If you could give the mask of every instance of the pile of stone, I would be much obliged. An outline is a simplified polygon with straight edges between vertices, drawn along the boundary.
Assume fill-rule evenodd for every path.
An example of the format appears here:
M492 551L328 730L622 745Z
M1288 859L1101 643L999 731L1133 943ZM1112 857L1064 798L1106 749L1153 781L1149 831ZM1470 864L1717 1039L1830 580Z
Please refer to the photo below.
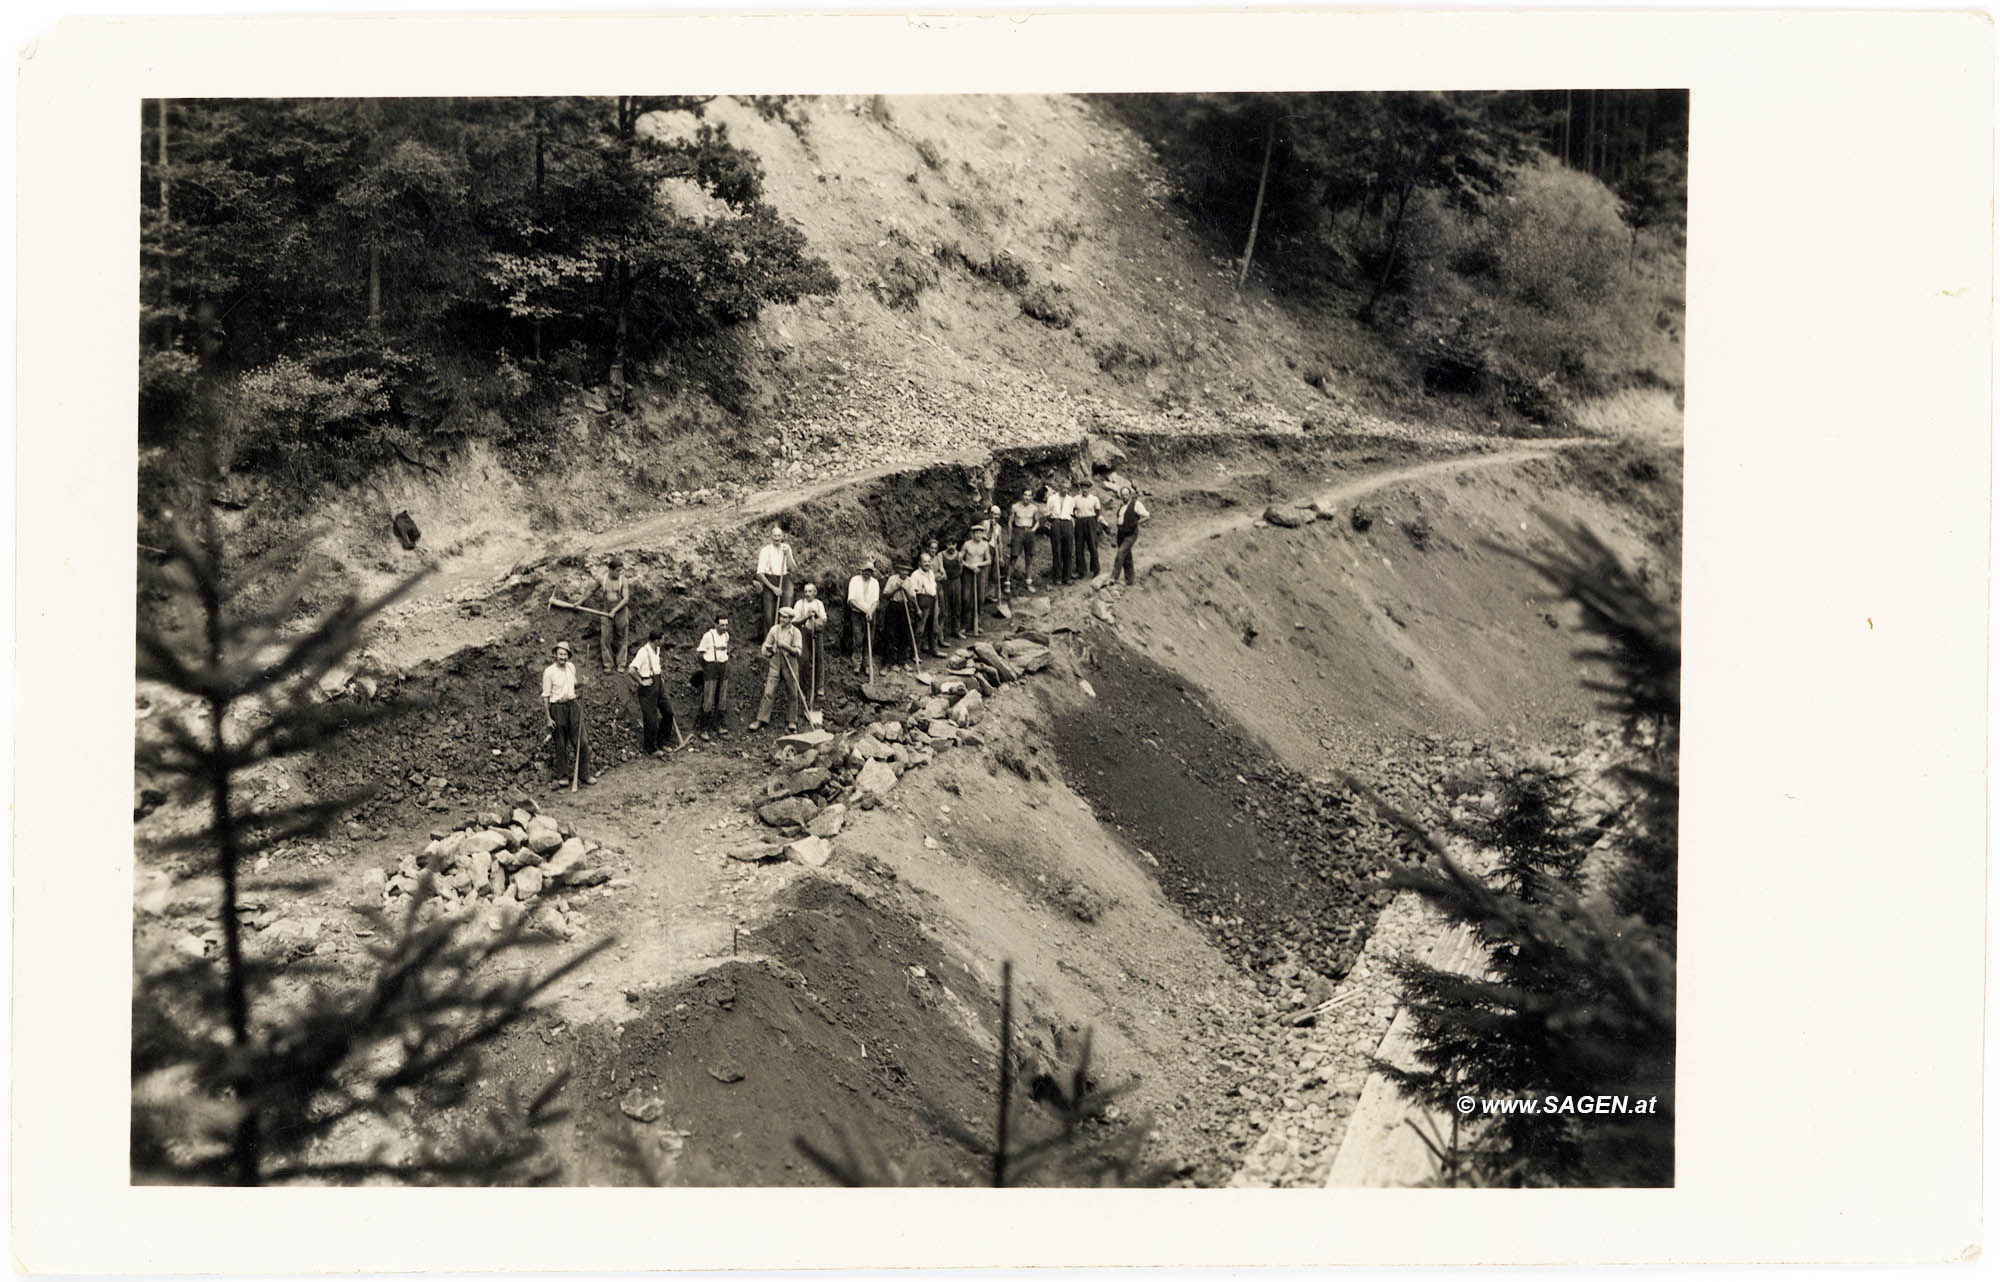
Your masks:
M775 770L752 805L759 821L793 839L767 856L753 847L743 858L782 857L817 868L826 864L850 810L873 808L881 803L907 771L929 765L940 752L984 742L976 727L985 714L987 701L1000 686L1049 668L1053 657L1046 643L1031 636L1015 636L995 644L980 641L951 653L945 674L918 673L900 713L839 734L821 728L786 736L777 741L773 755Z
M371 879L379 874L383 906L392 911L406 910L428 875L432 893L419 910L419 921L483 910L491 929L497 930L530 911L537 911L536 922L561 938L571 938L585 923L567 893L599 886L622 887L604 860L621 852L581 838L570 824L540 812L531 797L521 796L510 813L484 811L453 830L437 832L422 852L404 854L393 874L371 869Z

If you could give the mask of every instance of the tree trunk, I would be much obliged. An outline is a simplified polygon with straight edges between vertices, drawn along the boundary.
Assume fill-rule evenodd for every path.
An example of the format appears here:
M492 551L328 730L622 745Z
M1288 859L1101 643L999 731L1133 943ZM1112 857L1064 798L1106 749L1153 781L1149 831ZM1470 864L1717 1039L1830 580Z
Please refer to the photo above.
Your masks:
M611 402L615 407L623 408L626 400L626 367L628 348L631 278L629 261L621 257L616 265L616 284L617 304L615 342L610 370Z
M1562 128L1562 159L1565 166L1574 167L1571 152L1571 146L1574 110L1573 91L1566 90Z
M226 722L228 705L223 697L211 697L208 709L210 740L209 781L213 830L222 885L221 924L224 948L225 1011L233 1046L244 1048L249 1040L247 991L237 910L240 852L236 820L231 803L231 772L227 762ZM259 1118L251 1103L257 1083L241 1079L234 1084L238 1103L245 1106L231 1146L238 1184L252 1187L261 1183ZM211 670L220 669L223 657L223 602L211 591L203 599L208 654ZM212 537L206 542L219 572L220 566L219 546Z
M1269 167L1275 139L1275 114L1267 126L1267 134L1259 183L1253 207L1253 212L1237 284L1239 292L1245 283L1252 259L1268 177Z
M370 328L379 328L380 320L381 253L379 243L371 240L369 247L369 269L367 322Z
M1400 243L1400 235L1404 220L1408 201L1414 189L1414 182L1405 182L1399 192L1381 275L1358 317L1364 321L1372 321L1376 307L1392 276Z
M171 310L173 295L171 271L172 257L170 243L171 225L171 184L166 169L169 159L168 120L168 100L162 97L157 104L159 187L161 239L162 350L172 349L174 332Z

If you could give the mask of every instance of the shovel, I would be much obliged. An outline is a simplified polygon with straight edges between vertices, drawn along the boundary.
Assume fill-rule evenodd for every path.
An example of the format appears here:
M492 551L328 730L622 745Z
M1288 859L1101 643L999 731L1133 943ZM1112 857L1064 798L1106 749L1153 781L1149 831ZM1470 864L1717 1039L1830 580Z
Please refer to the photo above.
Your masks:
M821 728L823 724L823 713L812 708L801 687L794 666L787 662L785 669L791 681L795 695L804 710L808 725L815 729Z
M922 655L908 601L904 600L901 604L906 620L906 625L910 637L912 653L912 666L920 673Z
M872 653L872 614L865 618L864 638L868 684L872 686L876 680L875 668Z

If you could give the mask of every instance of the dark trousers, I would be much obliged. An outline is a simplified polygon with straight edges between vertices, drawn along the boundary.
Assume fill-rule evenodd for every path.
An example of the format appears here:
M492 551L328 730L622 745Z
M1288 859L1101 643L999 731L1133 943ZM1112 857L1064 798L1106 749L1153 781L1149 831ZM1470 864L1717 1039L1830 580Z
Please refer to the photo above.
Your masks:
M986 573L986 566L967 570L963 573L962 594L960 614L962 627L976 633L978 629L978 614L980 610L990 604L983 590L983 583Z
M852 656L866 652L868 645L868 616L851 604L844 607L841 651L844 656Z
M1075 518L1075 539L1074 570L1077 577L1089 576L1094 578L1100 573L1098 548L1099 532L1097 517L1085 515Z
M771 657L756 720L767 725L772 719L775 700L781 696L787 713L788 726L795 727L800 711L796 686L795 659L781 651Z
M938 621L939 596L919 594L915 598L915 618L919 650L935 654L939 649Z
M698 721L701 728L706 729L721 728L726 722L728 695L728 665L726 660L721 662L704 662L702 667L703 675L702 699Z
M1071 579L1075 555L1075 524L1073 519L1057 519L1051 523L1053 551L1053 576L1058 583L1066 583Z
M600 618L600 645L603 668L608 671L622 671L627 663L629 639L629 615L625 610ZM616 667L613 662L614 647L616 655Z
M589 749L584 735L579 701L573 700L549 704L549 714L553 723L552 744L555 770L560 778L567 779L574 775L580 779L591 774Z
M1112 570L1112 576L1115 580L1122 571L1125 582L1130 585L1134 580L1134 567L1133 552L1136 542L1137 534L1136 530L1129 533L1121 533L1118 539Z
M809 697L816 698L823 689L824 679L824 631L822 627L803 631L803 651L800 662L802 687Z
M791 605L795 586L787 579L780 580L783 586L782 594L774 592L759 579L756 584L762 609L762 634L767 634L777 621L777 611L782 605Z
M1011 526L1008 531L1008 543L1002 567L1004 580L1011 586L1015 573L1014 564L1017 557L1021 560L1023 577L1032 578L1032 568L1033 530L1027 527Z

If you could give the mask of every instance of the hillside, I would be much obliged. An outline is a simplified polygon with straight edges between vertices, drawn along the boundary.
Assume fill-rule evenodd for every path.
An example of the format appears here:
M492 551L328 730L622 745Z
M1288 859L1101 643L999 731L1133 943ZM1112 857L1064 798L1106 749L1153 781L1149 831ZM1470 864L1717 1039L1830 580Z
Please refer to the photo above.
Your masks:
M1573 782L1581 829L1609 831L1633 806L1622 719L1585 683L1588 612L1552 596L1542 571L1572 521L1588 527L1669 611L1680 598L1681 459L1676 384L1638 372L1570 405L1563 430L1433 386L1390 326L1359 323L1349 292L1273 289L1268 263L1243 288L1133 129L1098 101L998 98L717 100L703 116L760 161L763 200L794 224L839 288L763 307L757 319L643 364L627 409L600 383L566 388L534 452L491 438L432 447L356 481L286 496L245 468L232 479L222 523L239 551L310 530L307 608L433 570L315 690L335 735L316 752L252 770L243 797L251 815L376 787L323 837L287 838L245 870L241 919L266 1021L370 977L386 935L439 920L480 941L523 927L549 951L492 963L516 979L603 945L486 1051L493 1098L566 1074L568 1113L545 1130L542 1175L575 1184L816 1184L838 1178L802 1148L879 1140L893 1151L872 1178L910 1184L977 1184L1003 1043L1026 1135L1061 1130L1067 1081L1120 1089L1072 1134L1075 1160L1018 1176L1053 1185L1148 1177L1190 1186L1325 1184L1366 1091L1370 1124L1403 1129L1371 1061L1403 1005L1398 962L1450 932L1435 910L1383 880L1429 859L1383 799L1487 870L1516 785L1552 771ZM956 539L973 513L1050 478L1099 484L1131 481L1150 507L1129 586L1106 573L1050 584L1040 541L1036 586L933 655L864 676L867 655L835 658L809 740L745 728L763 683L749 570L773 520L786 523L805 580L833 602L864 558L902 567L926 538ZM629 568L635 625L665 630L665 688L689 730L695 637L721 612L739 621L729 734L647 757L623 678L597 672L592 621L559 609L612 552ZM145 770L136 778L135 969L147 981L222 964L215 873L179 847L204 819ZM477 1122L477 1103L398 1097L315 1138L303 1158L347 1172L376 1154L412 1179L430 1145ZM602 780L574 788L550 775L538 681L554 641L578 645L578 707ZM201 724L198 704L149 682L137 691L141 750ZM1654 369L1678 340L1672 323L1604 360L1628 372ZM365 1082L396 1049L345 1046L341 1082ZM135 1053L135 1098L172 1094L179 1079ZM1391 1167L1356 1148L1337 1164L1347 1179L1384 1181ZM388 519L405 509L425 531L416 552L398 547ZM671 185L664 198L700 216L705 194ZM176 1140L212 1159L215 1137ZM159 1021L198 1018L170 1000Z

